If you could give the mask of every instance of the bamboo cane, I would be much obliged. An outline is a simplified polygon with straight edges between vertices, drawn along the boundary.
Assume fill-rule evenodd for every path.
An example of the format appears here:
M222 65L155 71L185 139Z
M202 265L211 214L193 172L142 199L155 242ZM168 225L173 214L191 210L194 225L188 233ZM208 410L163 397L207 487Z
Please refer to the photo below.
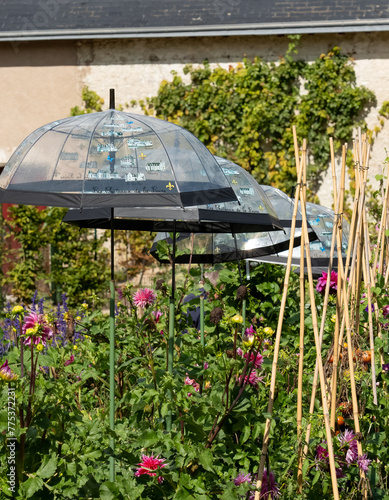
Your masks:
M297 174L298 174L293 214L292 218L289 249L288 258L285 273L284 283L277 328L274 349L272 371L267 412L271 414L273 409L277 367L280 345L283 322L285 310L288 288L291 269L296 221L302 176L302 169L298 167L300 162L296 161ZM259 469L257 477L257 488L258 490L255 494L255 500L259 500L264 468L267 454L270 434L271 418L266 419ZM293 132L295 149L295 153L298 159L298 151L296 130L293 125Z
M365 252L363 256L363 272L364 280L367 292L368 304L368 312L369 334L370 345L371 361L371 372L372 382L373 398L373 402L376 406L378 404L377 397L376 376L375 369L374 338L373 327L372 309L371 290L371 282L370 277L369 266L368 243L366 234L367 232L367 224L366 217L364 217L365 243Z
M323 412L327 443L328 454L333 492L333 497L335 500L339 499L334 452L333 453L332 437L330 425L330 420L327 400L326 395L326 386L323 366L321 354L321 347L319 339L319 334L316 309L312 271L312 267L311 263L306 213L303 199L301 204L302 220L302 226L304 234L305 251L306 255L308 276L310 300L311 306L312 322L315 340L316 354L319 373ZM305 169L305 159L306 151L303 145L302 168Z
M355 380L352 346L352 342L350 321L347 298L346 281L343 279L342 283L343 285L343 296L344 316L346 324L346 329L348 349L349 372L352 397L353 415L355 430L357 434L360 433L359 416L358 402L357 398ZM364 498L367 498L367 491L365 481L365 473L360 469L360 474L364 484ZM343 271L343 262L341 261L338 265L338 271L342 278L344 278ZM358 455L362 456L363 452L361 442L357 440ZM339 238L339 233L337 237Z
M305 322L305 275L304 252L304 235L302 231L301 238L301 242L300 246L301 250L300 255L300 327L299 350L298 382L297 405L297 428L298 450L298 470L297 474L298 484L298 490L300 494L302 493L303 477L303 449L301 437L302 431L302 401L303 379L304 340ZM303 184L301 200L301 205L306 198L305 189L306 191L306 169L303 170Z
M374 263L373 268L373 278L375 278L377 272L377 268L378 258L380 254L379 263L379 273L382 274L383 262L384 251L385 241L385 232L387 213L388 200L389 190L389 176L388 174L386 185L383 207L381 217L379 232L377 239L377 249L375 255Z
M331 428L335 430L336 409L337 389L337 372L339 356L339 340L340 326L341 310L342 290L343 288L341 278L338 273L336 308L336 317L334 335L333 369L332 373L331 390ZM336 222L336 227L334 227L334 232L339 233L339 238L337 238L337 242L338 264L342 259L342 248L341 244L342 240L342 228L343 216L342 218L345 186L346 158L346 147L342 146L342 162L339 197L337 205Z
M336 230L337 226L335 220L332 236L330 253L328 270L327 279L323 303L323 309L321 321L319 340L321 347L323 339L325 326L326 313L328 308L330 285L330 280L336 240ZM309 413L312 415L314 411L314 406L317 388L319 372L318 369L318 362L316 361L313 381L312 386L310 405ZM308 445L310 437L311 423L309 423L306 432L304 452L304 456L306 456L308 452ZM337 198L335 210L339 214L339 204L340 196L335 195ZM337 369L337 360L333 359L334 365L333 369Z

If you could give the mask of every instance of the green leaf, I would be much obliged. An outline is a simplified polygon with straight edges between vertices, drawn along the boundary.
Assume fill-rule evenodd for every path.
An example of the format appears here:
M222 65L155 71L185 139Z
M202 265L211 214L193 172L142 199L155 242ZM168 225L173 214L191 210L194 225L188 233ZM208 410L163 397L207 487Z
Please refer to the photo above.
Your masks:
M207 470L211 472L215 471L214 470L213 465L213 455L211 451L207 449L203 451L202 451L199 456L199 463Z
M311 484L312 484L312 486L316 484L316 483L320 478L321 474L319 470L318 470L315 475L313 480Z
M43 462L41 466L37 471L37 475L43 478L50 478L55 472L57 468L57 456L54 454L50 457L45 456Z
M43 487L43 480L39 477L33 477L22 483L22 487L25 493L26 498L30 498L31 497L38 491Z
M122 497L121 496L119 489L116 485L115 483L110 482L106 482L100 486L100 496L101 500L119 500L117 499Z

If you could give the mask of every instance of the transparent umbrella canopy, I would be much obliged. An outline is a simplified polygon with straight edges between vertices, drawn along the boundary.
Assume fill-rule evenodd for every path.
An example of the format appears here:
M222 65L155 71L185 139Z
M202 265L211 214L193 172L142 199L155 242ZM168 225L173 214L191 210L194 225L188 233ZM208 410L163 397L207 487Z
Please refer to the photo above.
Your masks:
M329 263L332 236L335 220L335 214L333 210L313 203L307 203L306 209L307 215L307 220L317 237L317 241L311 241L310 248L311 259L313 271L316 276L327 270ZM251 260L283 265L287 265L288 251L284 251L270 255L252 259ZM350 229L349 223L343 219L342 228L342 257L346 260ZM298 246L293 249L292 258L292 266L300 267L301 246ZM335 251L332 268L337 270L338 264L337 253Z
M135 207L192 206L230 201L236 201L236 197L222 169L207 148L191 133L179 126L156 118L137 115L111 109L107 111L62 119L41 127L28 136L18 147L8 162L0 178L0 202L70 207Z
M114 90L110 90L110 110L55 121L36 130L21 143L8 162L0 178L0 202L82 208L87 207L109 207L111 215L115 207L180 207L236 201L236 196L223 171L207 148L192 134L179 126L154 118L137 115L114 110ZM110 429L114 431L115 411L115 370L114 267L112 258L111 264L110 333ZM115 473L114 454L110 458L110 481L114 481ZM114 438L110 437L110 446L114 452Z
M208 263L213 264L230 261L240 260L268 255L289 248L290 234L294 202L284 192L269 186L259 186L250 175L252 184L258 186L265 194L279 219L284 231L271 231L265 230L249 231L243 226L235 233L228 234L212 232L192 235L188 232L179 233L177 240L177 263L186 263L190 260L194 263ZM159 261L165 263L170 262L164 248L159 242L165 241L169 244L173 243L168 232L158 234L154 240L150 253ZM301 242L301 224L302 218L299 210L297 216L294 244L298 246ZM309 228L310 239L316 239L315 233ZM213 213L219 211L216 204L213 209ZM234 166L239 169L242 167Z
M258 184L249 173L241 167L221 158L215 157L238 201L222 202L214 204L206 204L195 207L144 207L130 208L126 207L114 208L112 221L110 209L104 208L97 208L80 210L69 210L63 221L79 227L89 227L142 230L156 232L171 232L175 231L190 233L240 233L246 231L273 231L282 229L282 225L266 193Z

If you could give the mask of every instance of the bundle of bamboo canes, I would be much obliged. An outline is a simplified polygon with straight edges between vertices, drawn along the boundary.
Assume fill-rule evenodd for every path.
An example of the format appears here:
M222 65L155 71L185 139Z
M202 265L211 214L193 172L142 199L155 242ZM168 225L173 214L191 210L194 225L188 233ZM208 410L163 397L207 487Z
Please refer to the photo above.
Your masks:
M368 329L369 334L371 365L371 381L374 404L377 404L374 334L373 323L378 336L382 338L378 318L378 306L372 295L372 287L376 286L377 276L383 275L385 258L389 249L386 235L389 186L389 176L383 196L384 201L375 254L372 258L368 227L368 217L365 200L369 153L369 145L365 136L359 131L358 137L353 144L353 157L355 181L355 193L353 203L349 242L346 262L342 258L342 223L344 203L347 147L343 145L340 182L338 186L335 168L334 140L330 139L331 162L335 212L335 222L333 230L327 280L319 329L316 309L305 205L306 197L307 144L304 139L300 153L295 127L293 129L295 154L297 169L297 182L288 261L285 274L283 293L274 346L274 352L267 414L272 414L275 396L277 367L288 288L291 270L292 251L298 203L300 202L303 224L302 249L300 267L300 336L298 382L297 417L298 458L297 492L301 493L303 488L303 464L308 452L311 429L309 422L304 438L302 430L305 302L305 267L308 275L308 288L316 350L316 364L313 381L309 413L313 415L318 378L320 382L321 397L333 494L333 499L338 499L339 495L332 439L335 429L335 421L342 388L339 383L342 366L345 363L349 372L348 382L351 388L352 410L355 432L360 434L358 397L354 369L355 356L352 351L357 349L360 328ZM338 274L336 304L336 315L332 348L323 350L322 344L330 293L330 283L333 258L336 250L338 255ZM270 460L267 456L270 437L271 418L266 419L262 450L257 478L257 489L254 500L259 500L265 463ZM363 287L363 283L366 292L368 317L368 323L361 326L359 313ZM364 498L368 497L368 486L364 471L360 469L360 486ZM332 355L332 370L324 370L323 360ZM363 455L362 443L357 439L358 455ZM385 274L385 285L389 278L389 265ZM347 350L343 342L346 330ZM380 353L380 364L384 363L382 351ZM344 353L343 362L339 363L342 353ZM326 363L327 368L331 365Z

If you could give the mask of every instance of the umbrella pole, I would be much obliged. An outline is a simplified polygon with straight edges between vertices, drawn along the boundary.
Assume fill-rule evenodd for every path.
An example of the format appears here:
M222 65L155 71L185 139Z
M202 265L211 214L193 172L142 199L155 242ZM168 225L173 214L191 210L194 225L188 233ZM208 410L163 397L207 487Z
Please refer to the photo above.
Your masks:
M174 341L174 327L175 305L174 299L175 293L175 268L176 246L176 219L173 222L173 247L172 270L172 281L171 294L169 308L169 327L168 350L168 373L173 374L173 363ZM170 409L167 418L166 425L167 431L171 431L172 427L172 412Z
M240 260L238 254L238 249L237 245L236 236L234 232L233 235L235 247L237 261L239 273L240 285L241 287L243 284ZM242 336L243 336L245 332L246 312L246 300L244 297L242 300L242 319L243 317L242 326Z
M113 225L114 209L111 207L111 270L110 293L110 387L110 429L113 434L115 425L115 295L114 272L114 232ZM114 459L115 443L115 438L111 434L110 441L110 446L112 450L112 455L109 459L109 475L111 483L115 481L115 463Z

